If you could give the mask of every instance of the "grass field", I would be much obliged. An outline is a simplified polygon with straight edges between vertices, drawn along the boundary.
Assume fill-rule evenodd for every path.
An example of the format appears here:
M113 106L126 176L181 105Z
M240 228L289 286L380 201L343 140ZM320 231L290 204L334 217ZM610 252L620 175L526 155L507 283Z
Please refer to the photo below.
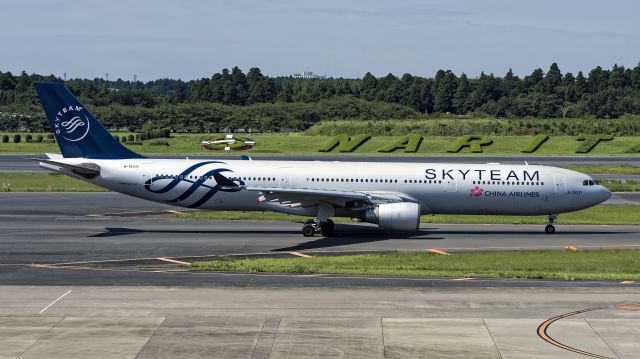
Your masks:
M333 137L327 136L309 136L302 133L290 133L288 134L252 134L248 136L257 142L256 146L250 150L238 152L208 151L201 148L200 144L202 140L211 139L221 136L218 134L173 134L172 138L164 139L171 145L167 146L153 145L154 140L146 141L141 145L133 145L127 146L134 151L147 154L209 154L213 156L226 155L237 156L241 154L325 154L318 151L322 144ZM551 138L534 153L526 155L634 155L629 152L631 147L640 145L640 136L623 136L617 137L612 141L602 142L598 145L588 154L576 154L575 150L582 144L575 136L559 136ZM452 155L446 151L453 142L457 141L458 137L425 136L417 152L413 154L400 151L385 154L376 151L392 141L399 139L402 136L377 136L365 143L349 155L364 155L368 154L385 155ZM467 149L462 150L459 155L477 156L490 155L524 155L520 151L525 148L534 136L491 136L494 144L484 147L484 153L473 154ZM43 153L48 152L59 153L56 143L24 143L24 135L22 143L0 143L0 153ZM337 150L326 154L338 154ZM119 137L126 134L120 132Z
M613 165L609 166L599 165L570 165L561 167L583 173L592 174L613 174L636 175L640 175L640 167L636 166L620 165Z
M81 192L85 192L106 191L106 190L89 183L57 173L4 173L0 172L0 192L56 192L60 191Z
M575 212L562 214L559 217L559 223L568 225L573 224L597 224L620 225L640 225L640 205L619 205L615 206L598 206ZM547 216L513 216L491 215L425 215L421 217L421 223L500 224L545 224ZM181 218L200 220L220 219L231 220L258 220L291 221L303 222L309 218L271 212L194 211L189 211L176 214ZM349 218L335 218L336 222L350 222Z
M640 181L628 180L625 182L606 180L600 180L599 183L613 192L636 192L640 191Z
M640 250L593 250L580 252L544 251L460 253L447 256L423 253L405 253L328 256L318 256L310 258L295 258L226 260L192 263L193 270L237 271L241 272L296 273L306 274L315 273L439 277L508 278L579 280L640 280Z

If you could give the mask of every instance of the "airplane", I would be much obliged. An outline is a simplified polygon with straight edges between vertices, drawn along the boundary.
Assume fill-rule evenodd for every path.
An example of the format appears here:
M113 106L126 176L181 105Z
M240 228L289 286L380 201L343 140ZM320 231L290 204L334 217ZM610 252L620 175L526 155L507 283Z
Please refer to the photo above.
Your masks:
M205 148L211 150L215 150L217 145L224 145L224 150L229 152L232 148L230 146L242 141L242 145L233 149L238 150L244 150L252 148L255 146L255 141L242 139L237 139L231 134L227 134L224 139L216 140L206 140L201 142L201 145Z
M437 214L514 215L548 215L545 233L553 234L558 214L584 209L598 204L610 198L611 192L587 175L571 170L539 165L487 164L300 161L252 161L247 155L238 160L218 159L153 159L136 153L119 143L74 96L62 83L35 83L36 90L62 154L47 154L48 159L36 159L41 167L79 179L113 191L148 200L183 207L210 210L249 211L269 211L313 217L302 226L302 236L311 237L318 233L326 237L335 235L333 217L357 218L388 231L418 232L421 215Z

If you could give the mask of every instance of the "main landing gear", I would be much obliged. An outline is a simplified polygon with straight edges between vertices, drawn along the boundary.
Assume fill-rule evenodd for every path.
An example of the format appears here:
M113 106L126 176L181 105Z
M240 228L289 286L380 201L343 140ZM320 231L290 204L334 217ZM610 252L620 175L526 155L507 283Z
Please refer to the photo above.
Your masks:
M310 237L314 236L314 234L319 232L324 237L331 237L335 235L334 228L334 223L331 219L327 219L326 221L319 224L317 220L310 220L305 223L302 228L302 233L304 237Z
M553 214L550 214L548 218L548 223L545 228L545 231L547 234L551 234L555 233L555 228L554 224L556 223L557 219L557 215Z
M317 219L307 221L303 226L302 231L303 236L308 237L312 237L315 233L319 232L325 237L329 237L334 236L334 222L329 218L335 215L333 204L325 203L319 203L317 209Z

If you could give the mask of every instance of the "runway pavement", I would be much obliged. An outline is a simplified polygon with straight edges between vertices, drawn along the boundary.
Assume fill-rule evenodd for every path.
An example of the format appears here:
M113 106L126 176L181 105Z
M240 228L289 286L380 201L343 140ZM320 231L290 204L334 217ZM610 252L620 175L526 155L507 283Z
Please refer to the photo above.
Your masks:
M414 288L410 289L382 288L201 288L151 287L1 286L0 294L0 356L4 358L191 358L200 357L232 359L237 358L522 358L636 358L640 345L640 319L639 288L500 288Z
M631 165L640 166L640 156L496 156L474 155L438 156L406 155L402 156L340 155L254 155L247 153L255 160L330 161L367 161L390 162L416 162L439 163L447 162L460 163L506 163L523 164L525 161L530 164L535 164L555 166L584 164L589 165ZM44 171L33 161L27 160L27 158L46 158L42 153L35 154L0 154L0 172L29 172ZM226 155L220 156L216 154L204 155L164 155L150 156L156 158L181 158L204 159L219 158L238 159L242 153L234 155Z

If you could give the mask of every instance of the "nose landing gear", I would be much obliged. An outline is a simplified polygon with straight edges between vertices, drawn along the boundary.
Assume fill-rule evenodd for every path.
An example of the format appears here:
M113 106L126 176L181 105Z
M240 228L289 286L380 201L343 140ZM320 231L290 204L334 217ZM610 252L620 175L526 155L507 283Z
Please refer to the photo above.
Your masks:
M552 234L555 233L555 227L554 225L557 221L557 215L555 214L550 214L548 218L548 223L545 228L545 232L548 234Z

